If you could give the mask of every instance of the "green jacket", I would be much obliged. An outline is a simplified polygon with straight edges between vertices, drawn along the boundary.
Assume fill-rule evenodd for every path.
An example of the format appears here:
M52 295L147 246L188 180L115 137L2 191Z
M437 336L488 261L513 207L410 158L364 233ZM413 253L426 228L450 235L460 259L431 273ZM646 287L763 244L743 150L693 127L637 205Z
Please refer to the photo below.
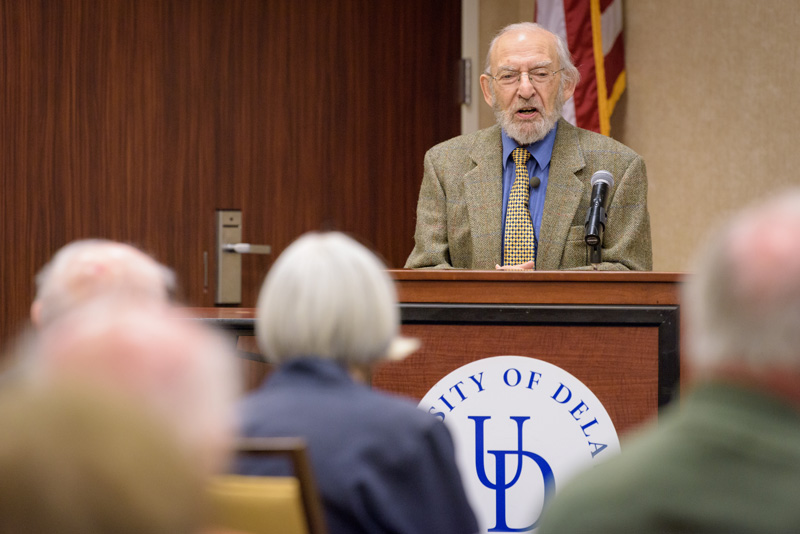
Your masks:
M629 442L623 442L621 454L578 476L559 491L543 512L539 534L626 533L800 533L800 410L784 401L753 390L727 384L707 384L698 387L678 406L669 408L656 423Z

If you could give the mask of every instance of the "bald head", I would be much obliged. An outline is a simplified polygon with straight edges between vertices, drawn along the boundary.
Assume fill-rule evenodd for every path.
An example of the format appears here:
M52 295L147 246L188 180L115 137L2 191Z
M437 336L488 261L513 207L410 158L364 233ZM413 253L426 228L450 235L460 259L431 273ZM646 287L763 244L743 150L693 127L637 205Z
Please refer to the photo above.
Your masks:
M543 139L555 126L562 113L564 105L572 96L579 77L578 70L574 67L567 47L561 38L533 23L520 23L504 27L492 41L487 56L486 69L479 79L485 102L492 107L497 121L507 135L521 145L527 145Z
M101 299L60 317L40 332L36 355L31 360L31 371L34 382L45 386L60 383L84 383L112 390L129 398L147 408L176 432L179 439L196 458L207 473L222 469L235 429L233 410L238 391L238 383L232 346L215 332L167 307L161 306L129 306L126 300L105 300Z
M71 243L60 249L37 276L37 294L31 309L31 319L35 326L42 327L68 311L98 297L120 296L139 301L167 302L175 284L175 277L171 270L160 264L146 254L132 246L107 240L84 240Z
M691 363L700 371L736 367L758 372L782 370L800 373L800 190L792 190L742 212L712 239L699 258L695 272L686 285L683 299L688 319Z
M509 25L501 29L495 36L490 44L485 63L485 73L495 73L501 59L498 55L498 48L505 46L509 46L534 39L539 46L543 47L542 52L552 54L552 58L557 61L558 68L563 68L563 86L576 86L580 79L580 73L574 65L566 42L559 36L551 32L538 24L530 22L523 22Z

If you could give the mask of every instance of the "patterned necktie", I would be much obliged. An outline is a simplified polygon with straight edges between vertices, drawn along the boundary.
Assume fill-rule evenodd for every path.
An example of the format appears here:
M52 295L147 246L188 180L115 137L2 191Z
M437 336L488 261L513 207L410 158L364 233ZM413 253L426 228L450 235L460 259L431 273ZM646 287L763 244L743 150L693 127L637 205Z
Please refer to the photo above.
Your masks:
M526 162L532 156L525 148L517 148L511 153L516 167L515 178L510 194L507 207L504 237L504 265L516 265L536 260L537 246L537 240L529 209L529 179Z

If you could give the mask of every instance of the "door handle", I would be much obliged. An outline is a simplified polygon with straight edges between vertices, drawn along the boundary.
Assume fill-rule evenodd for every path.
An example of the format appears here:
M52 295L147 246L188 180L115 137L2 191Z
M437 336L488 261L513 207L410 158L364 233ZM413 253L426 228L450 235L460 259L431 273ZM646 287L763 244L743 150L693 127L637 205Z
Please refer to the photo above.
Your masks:
M217 248L216 253L217 267L215 305L236 305L241 304L242 285L241 254L271 254L271 245L258 245L247 243L242 243L242 215L240 210L216 210Z
M222 245L223 252L228 252L242 254L271 254L271 245L255 245L248 243L227 243Z

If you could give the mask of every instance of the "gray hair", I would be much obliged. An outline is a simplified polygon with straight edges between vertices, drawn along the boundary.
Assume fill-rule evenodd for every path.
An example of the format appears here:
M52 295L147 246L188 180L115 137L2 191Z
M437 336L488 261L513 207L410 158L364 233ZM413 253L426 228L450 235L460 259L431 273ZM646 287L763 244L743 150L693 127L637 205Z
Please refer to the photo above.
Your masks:
M800 239L800 190L793 190L742 212L713 237L697 259L695 272L684 286L682 300L687 318L689 361L698 371L712 371L729 366L743 367L752 371L788 369L800 372Z
M366 248L343 233L307 233L289 246L274 263L262 287L257 306L257 337L262 352L273 361L281 362L300 357L311 357L335 360L347 364L364 364L384 359L399 329L399 312L394 284L381 261Z
M72 242L61 248L36 276L37 291L34 303L38 325L46 324L74 307L95 297L116 294L167 302L177 286L174 272L133 246L104 239L86 239Z
M497 42L504 35L511 32L531 32L542 31L552 35L555 40L557 55L560 64L563 69L560 85L561 88L569 84L577 85L580 80L580 74L573 62L567 44L561 36L549 31L537 23L529 22L521 22L508 25L500 30L495 36L490 44L485 63L485 73L491 76L491 58Z

